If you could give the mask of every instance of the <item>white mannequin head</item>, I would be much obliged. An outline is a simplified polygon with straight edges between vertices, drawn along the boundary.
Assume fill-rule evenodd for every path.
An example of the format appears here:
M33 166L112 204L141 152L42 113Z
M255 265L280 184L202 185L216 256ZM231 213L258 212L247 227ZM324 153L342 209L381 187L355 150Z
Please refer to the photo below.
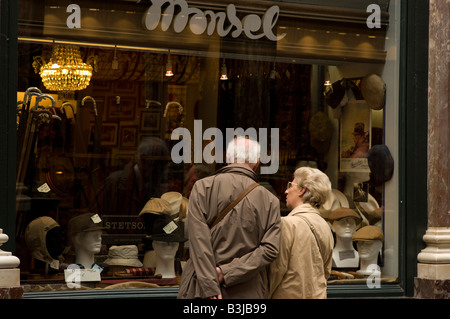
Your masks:
M359 258L358 251L355 250L353 244L352 237L356 230L358 221L356 213L352 210L348 208L340 208L330 213L329 217L337 217L337 219L333 219L332 228L336 236L335 246L333 250L333 266L339 268L357 268L359 264Z
M100 253L102 240L103 227L101 219L97 214L87 213L83 213L72 218L68 224L68 236L71 244L75 252L76 257L75 258L76 263L83 265L85 269L90 269L94 262L94 254Z
M92 231L87 231L78 233L73 236L72 241L76 256L76 263L83 265L86 269L90 269L94 262L94 255L99 253L101 249L102 241L102 230L96 230Z
M379 240L375 240L371 241L357 241L357 248L359 253L360 261L360 268L359 272L363 274L370 275L374 273L374 267L371 265L377 265L378 258L378 254L380 253L382 246L382 242Z
M381 251L383 243L384 237L383 232L381 228L377 226L370 225L361 228L353 235L353 239L356 243L360 258L360 270L357 272L367 275L373 275L375 272L380 272L376 269L380 268L377 266L378 260L378 255Z
M154 240L152 244L156 255L156 265L155 274L161 274L163 278L175 278L175 256L179 246L179 242L159 241Z
M356 226L356 221L354 218L350 217L346 217L341 219L333 221L332 228L335 233L336 233L336 237L339 238L349 238L351 239L353 234L356 230L357 224Z

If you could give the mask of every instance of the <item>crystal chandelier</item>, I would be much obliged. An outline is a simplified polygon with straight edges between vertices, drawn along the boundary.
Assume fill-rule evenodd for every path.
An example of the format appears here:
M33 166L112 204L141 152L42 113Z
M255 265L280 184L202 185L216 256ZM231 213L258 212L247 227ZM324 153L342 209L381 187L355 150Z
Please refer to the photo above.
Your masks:
M40 74L44 85L49 91L57 91L61 96L72 95L77 90L83 90L89 85L92 74L96 67L96 57L92 56L87 59L87 64L82 61L79 47L73 46L54 45L53 48L52 59L47 63L39 56L34 57L33 65L35 72Z

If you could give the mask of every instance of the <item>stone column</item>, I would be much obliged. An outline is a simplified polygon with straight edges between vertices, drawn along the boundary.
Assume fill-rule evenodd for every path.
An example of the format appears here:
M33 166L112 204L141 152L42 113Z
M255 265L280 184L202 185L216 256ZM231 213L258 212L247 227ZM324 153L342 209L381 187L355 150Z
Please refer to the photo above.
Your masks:
M450 172L449 168L450 148L450 137L449 124L450 120L449 105L449 60L450 0L430 0L429 25L428 116L428 179L427 183L428 195L427 199L428 209L428 227L423 239L427 246L418 254L418 273L415 279L415 297L435 299L450 298L450 198L449 194L450 186Z
M13 256L12 253L4 251L0 249L0 299L18 299L23 297L23 289L20 285L20 269L18 268L20 261L17 257ZM7 242L9 238L6 234L5 235L0 227L0 246Z

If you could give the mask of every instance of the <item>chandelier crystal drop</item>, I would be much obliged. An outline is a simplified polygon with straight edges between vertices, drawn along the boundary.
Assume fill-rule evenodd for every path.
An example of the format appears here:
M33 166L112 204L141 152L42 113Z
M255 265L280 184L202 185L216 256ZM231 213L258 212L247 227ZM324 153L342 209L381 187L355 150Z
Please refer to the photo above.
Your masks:
M94 66L93 66L82 61L79 47L73 46L69 46L55 45L53 48L53 55L51 61L45 63L41 57L34 57L33 65L37 74L39 73L46 88L51 91L57 91L61 93L68 93L79 90L83 90L89 85L95 66L95 57L90 57L89 59Z

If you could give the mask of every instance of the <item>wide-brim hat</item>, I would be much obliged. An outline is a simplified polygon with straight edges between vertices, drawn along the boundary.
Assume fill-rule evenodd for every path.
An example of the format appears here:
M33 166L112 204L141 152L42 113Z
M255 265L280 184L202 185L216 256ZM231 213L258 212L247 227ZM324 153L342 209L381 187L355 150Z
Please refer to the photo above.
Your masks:
M143 266L142 262L138 258L138 249L136 245L122 245L118 246L114 245L109 248L108 254L108 258L104 262L109 265L112 266L138 267L142 267Z
M376 110L380 110L384 108L386 97L386 86L384 82L380 76L376 74L367 74L361 81L361 93L370 108Z
M177 219L177 215L174 216L162 215L154 219L152 227L150 234L146 236L146 241L154 241L152 240L171 242L184 242L188 240L183 235L184 227Z
M383 232L381 228L377 226L369 225L370 226L365 226L356 231L353 235L352 238L353 241L373 241L378 240L383 241L384 237Z

